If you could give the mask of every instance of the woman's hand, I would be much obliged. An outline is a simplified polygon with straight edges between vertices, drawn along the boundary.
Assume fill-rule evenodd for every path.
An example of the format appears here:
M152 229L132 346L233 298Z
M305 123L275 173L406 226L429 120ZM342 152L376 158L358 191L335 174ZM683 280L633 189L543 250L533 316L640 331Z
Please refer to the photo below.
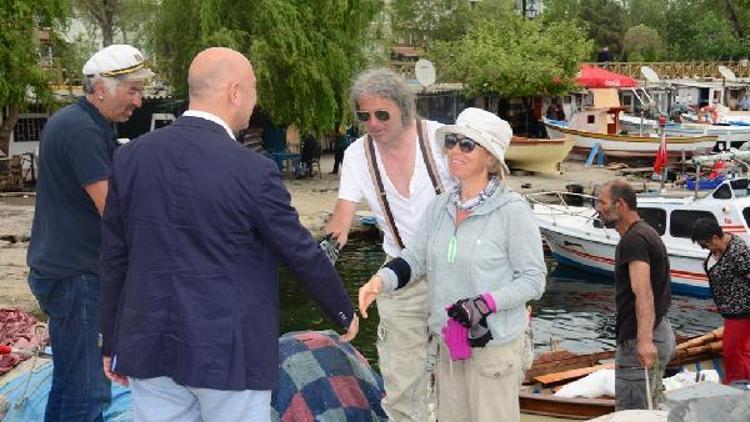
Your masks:
M359 298L359 309L364 319L368 318L367 310L374 300L375 301L382 288L382 279L378 276L374 274L368 282L359 289L358 300Z

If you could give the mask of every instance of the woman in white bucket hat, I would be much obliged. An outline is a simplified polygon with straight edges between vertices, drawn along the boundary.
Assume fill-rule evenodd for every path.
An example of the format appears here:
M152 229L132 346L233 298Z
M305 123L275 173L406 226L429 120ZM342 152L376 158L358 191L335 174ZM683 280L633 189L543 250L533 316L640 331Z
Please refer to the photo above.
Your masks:
M540 233L528 204L522 197L508 188L503 180L510 174L503 158L513 132L508 123L492 113L476 108L468 108L459 115L455 125L443 126L436 131L436 139L445 149L451 174L459 183L454 189L435 198L424 215L415 241L396 258L386 264L359 290L359 307L365 318L369 306L381 292L392 292L427 273L429 308L428 324L432 333L441 339L436 373L438 384L438 419L442 421L518 421L520 417L518 397L526 323L525 303L543 296L546 274Z

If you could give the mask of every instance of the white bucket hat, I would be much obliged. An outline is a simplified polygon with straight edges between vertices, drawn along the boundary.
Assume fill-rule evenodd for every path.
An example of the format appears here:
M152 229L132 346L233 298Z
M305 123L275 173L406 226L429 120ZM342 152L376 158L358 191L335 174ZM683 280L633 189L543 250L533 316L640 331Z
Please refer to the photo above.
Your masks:
M99 76L115 78L123 80L146 80L153 77L154 73L145 66L145 57L139 50L129 45L121 44L115 44L104 48L95 53L85 64L83 68L83 75L89 77Z
M436 132L436 140L441 148L444 146L444 142L446 134L460 134L467 138L471 138L484 148L497 159L505 175L509 175L510 172L505 162L504 156L510 142L513 133L511 127L507 122L496 115L483 109L475 108L467 108L458 115L455 125L448 125L440 127Z

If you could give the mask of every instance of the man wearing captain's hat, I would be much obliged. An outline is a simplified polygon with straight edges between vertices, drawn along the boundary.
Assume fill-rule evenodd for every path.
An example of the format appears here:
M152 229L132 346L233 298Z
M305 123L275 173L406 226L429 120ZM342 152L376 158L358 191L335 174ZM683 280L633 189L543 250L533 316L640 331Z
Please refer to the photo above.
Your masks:
M145 65L144 54L130 45L111 45L94 54L83 66L83 85L85 96L54 114L45 126L41 136L36 206L27 260L30 269L29 284L42 310L49 316L49 329L53 352L54 372L45 415L45 421L102 421L102 412L110 402L110 385L104 374L98 341L100 306L99 258L100 252L100 220L107 193L111 159L116 139L115 123L127 121L140 105L144 84L153 74Z

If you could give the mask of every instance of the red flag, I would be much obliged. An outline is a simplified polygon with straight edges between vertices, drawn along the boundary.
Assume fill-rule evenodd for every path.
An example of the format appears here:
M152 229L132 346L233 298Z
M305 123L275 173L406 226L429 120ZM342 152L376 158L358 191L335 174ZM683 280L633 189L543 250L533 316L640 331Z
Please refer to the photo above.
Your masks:
M723 175L725 168L725 164L723 160L720 160L716 161L708 178L712 180Z
M656 156L653 168L655 173L661 173L663 167L667 165L668 160L668 156L666 139L666 135L664 133L661 138L661 142L658 150Z

